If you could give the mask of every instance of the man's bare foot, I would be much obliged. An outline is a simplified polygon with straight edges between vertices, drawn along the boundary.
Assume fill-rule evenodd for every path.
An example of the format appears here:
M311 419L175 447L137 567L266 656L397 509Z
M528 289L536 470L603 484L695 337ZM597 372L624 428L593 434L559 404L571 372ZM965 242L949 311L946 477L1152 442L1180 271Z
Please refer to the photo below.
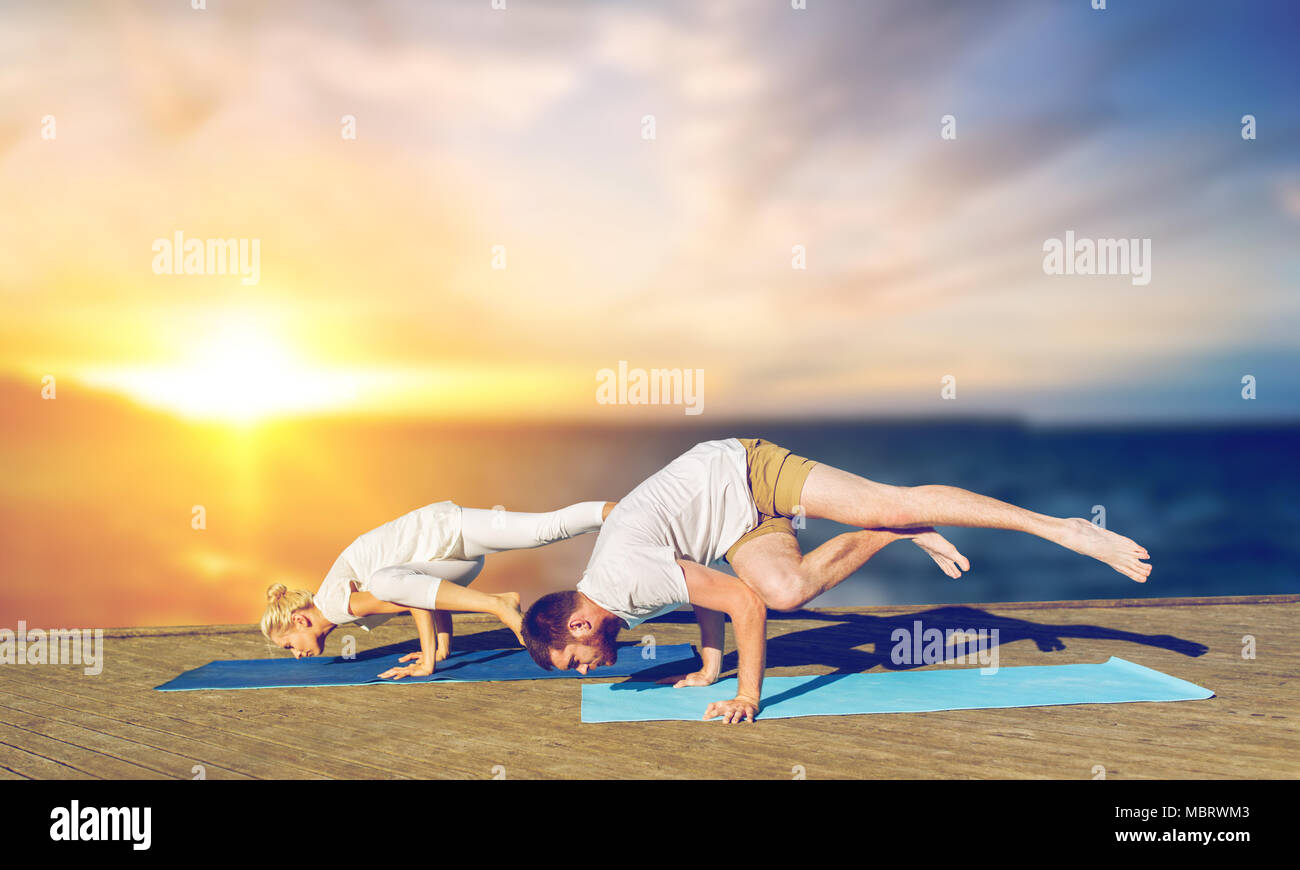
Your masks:
M520 646L526 646L522 634L522 624L523 616L520 606L520 595L516 592L507 592L494 595L502 602L501 610L495 615L515 634Z
M1149 553L1133 540L1101 528L1085 518L1070 518L1061 520L1062 526L1061 531L1051 539L1062 546L1105 563L1136 582L1145 582L1151 571L1151 565L1140 560L1150 558Z
M969 561L956 548L952 543L931 528L917 530L911 537L912 541L932 558L947 575L955 579L961 577L962 571L970 571Z

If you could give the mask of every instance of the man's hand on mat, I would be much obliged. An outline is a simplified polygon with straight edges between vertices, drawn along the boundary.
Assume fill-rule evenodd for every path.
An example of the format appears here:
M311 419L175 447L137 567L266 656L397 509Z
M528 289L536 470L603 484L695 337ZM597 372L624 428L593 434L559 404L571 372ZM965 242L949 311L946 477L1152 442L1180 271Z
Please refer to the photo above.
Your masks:
M671 684L676 688L692 686L702 687L712 685L718 679L718 673L711 674L705 671L698 671L685 675L668 677L658 680L659 684Z
M731 724L746 721L754 722L759 708L757 703L747 698L738 697L731 700L714 702L709 705L703 717L704 721L721 716L725 723Z

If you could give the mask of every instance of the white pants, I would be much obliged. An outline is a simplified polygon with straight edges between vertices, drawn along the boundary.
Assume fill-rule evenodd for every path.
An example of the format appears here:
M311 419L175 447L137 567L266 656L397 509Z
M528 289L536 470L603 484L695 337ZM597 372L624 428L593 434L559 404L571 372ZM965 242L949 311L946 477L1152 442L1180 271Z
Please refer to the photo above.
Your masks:
M604 502L584 502L546 513L526 513L462 508L462 534L457 558L426 562L415 562L379 569L370 579L367 589L379 599L406 606L434 610L439 585L445 580L464 586L473 581L482 570L485 555L516 549L529 549L597 530L601 527Z

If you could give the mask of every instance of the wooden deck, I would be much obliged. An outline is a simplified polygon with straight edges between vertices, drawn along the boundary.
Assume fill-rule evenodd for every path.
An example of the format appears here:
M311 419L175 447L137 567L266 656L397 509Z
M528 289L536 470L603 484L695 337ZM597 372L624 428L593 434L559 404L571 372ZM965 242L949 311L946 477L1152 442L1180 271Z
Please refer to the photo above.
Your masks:
M164 693L152 687L182 672L217 658L258 658L275 656L253 626L118 630L105 632L103 673L89 677L76 665L0 665L0 778L194 778L199 768L207 778L794 778L955 778L1094 778L1099 765L1107 778L1300 778L1300 643L1300 596L1283 596L858 608L803 612L769 622L769 676L880 669L892 629L921 617L927 625L1000 629L1000 666L1104 661L1113 654L1208 687L1217 695L1206 701L1094 705L771 720L736 726L699 722L580 724L579 680ZM458 649L506 647L507 633L482 617L457 618ZM622 638L653 634L658 643L699 642L693 622L645 624ZM413 638L410 622L394 621L358 641L362 649ZM1255 637L1256 658L1241 656L1246 634ZM339 640L332 636L327 653L337 652Z

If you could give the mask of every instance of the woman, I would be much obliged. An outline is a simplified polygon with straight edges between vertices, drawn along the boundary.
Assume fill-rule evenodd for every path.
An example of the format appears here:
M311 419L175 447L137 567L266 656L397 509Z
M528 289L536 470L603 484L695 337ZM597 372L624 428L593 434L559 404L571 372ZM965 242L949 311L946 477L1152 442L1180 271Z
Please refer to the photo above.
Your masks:
M518 593L489 594L465 588L481 571L486 555L507 550L531 548L598 530L614 503L584 502L547 513L519 513L495 510L464 509L447 500L417 509L358 537L338 558L315 595L276 584L267 588L267 607L261 622L262 632L272 643L292 651L296 658L319 655L330 632L341 624L356 623L367 630L401 612L410 612L416 624L422 650L399 659L415 663L388 669L380 677L428 676L449 653L452 630L451 611L486 613L497 617L514 632L522 646L520 599Z

